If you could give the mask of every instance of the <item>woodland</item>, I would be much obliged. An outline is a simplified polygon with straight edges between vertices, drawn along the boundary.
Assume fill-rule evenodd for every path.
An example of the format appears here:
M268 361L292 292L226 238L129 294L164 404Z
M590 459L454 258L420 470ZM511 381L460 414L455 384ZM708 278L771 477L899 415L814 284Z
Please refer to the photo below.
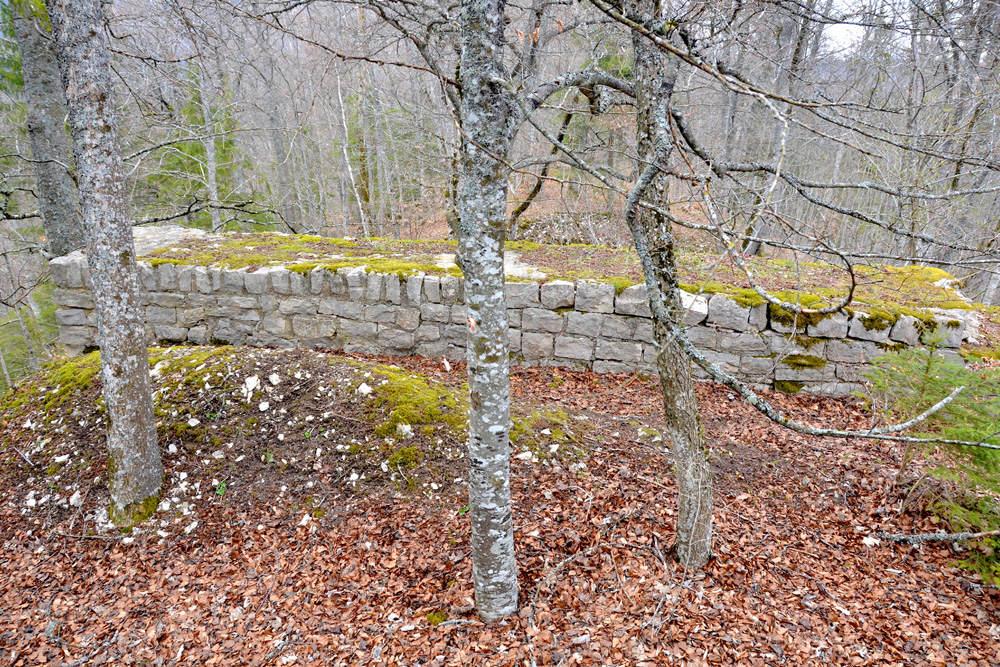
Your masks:
M0 0L0 663L14 665L573 665L993 665L1000 662L1000 435L1000 4L994 0L768 0L713 2L658 0L147 0ZM466 307L464 359L389 356L344 348L284 349L223 344L173 346L147 336L146 299L132 228L171 224L240 237L374 246L372 266L393 252L450 244ZM510 348L504 250L542 257L568 277L644 285L655 351L648 373L598 373L573 368L521 366ZM808 352L807 328L841 316L884 330L912 319L920 345L881 344L857 395L836 400L743 381L692 344L685 322L690 295L730 294L765 310ZM76 251L89 262L97 348L79 355L59 342L54 260ZM924 312L965 313L977 324L957 350L941 349L954 320ZM269 266L246 245L232 256L202 255L205 265Z

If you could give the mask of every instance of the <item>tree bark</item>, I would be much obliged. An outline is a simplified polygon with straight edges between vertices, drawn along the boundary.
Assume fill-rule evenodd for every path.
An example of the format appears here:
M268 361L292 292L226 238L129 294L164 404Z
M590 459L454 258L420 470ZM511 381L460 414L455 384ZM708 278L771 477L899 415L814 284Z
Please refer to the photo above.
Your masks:
M64 121L66 114L64 95L54 48L46 26L47 17L37 17L32 14L33 4L26 2L13 2L12 6L14 34L21 54L27 117L27 127L34 165L40 214L45 232L47 251L54 256L62 256L83 247L86 242L78 202L76 186L72 174L70 144Z
M163 471L158 448L152 401L147 348L144 341L144 321L122 159L118 147L118 131L105 22L100 0L47 0L67 104L74 156L77 164L83 219L88 239L88 260L94 284L93 292L98 325L97 338L101 352L101 376L109 426L107 442L109 483L111 498L110 517L117 525L128 526L146 518L155 510L163 482Z
M711 555L713 496L713 480L707 457L707 447L700 421L689 360L679 342L683 312L679 298L678 276L675 263L675 242L669 221L661 215L637 206L641 197L666 205L666 176L656 167L665 166L673 147L669 123L669 106L678 70L676 59L666 55L635 32L633 39L635 54L635 83L637 114L637 135L640 177L627 202L626 216L644 271L653 319L659 374L666 420L666 439L673 455L679 492L676 555L683 566L696 569L705 566ZM653 0L635 0L638 12L653 12Z
M463 0L461 20L462 40L460 79L463 91L461 113L464 136L458 202L459 228L458 249L465 277L465 291L468 308L468 373L470 389L469 488L474 583L477 609L484 620L495 620L517 612L518 592L511 512L509 456L510 399L509 385L508 328L504 291L503 255L506 214L508 168L505 163L519 114L504 85L505 74L502 62L505 0Z

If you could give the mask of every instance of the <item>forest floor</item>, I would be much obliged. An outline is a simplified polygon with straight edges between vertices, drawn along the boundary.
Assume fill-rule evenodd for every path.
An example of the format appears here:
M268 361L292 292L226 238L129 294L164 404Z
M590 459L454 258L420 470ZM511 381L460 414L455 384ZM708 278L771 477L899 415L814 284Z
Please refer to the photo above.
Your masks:
M521 610L516 617L487 625L477 620L473 607L461 418L465 367L438 361L224 347L152 350L157 416L167 480L161 506L152 518L126 535L108 525L99 389L94 357L68 362L31 379L0 402L0 665L639 665L995 665L1000 663L1000 592L957 564L965 555L948 546L901 547L871 540L877 532L926 532L942 528L926 507L926 484L893 486L900 451L884 443L811 438L780 430L719 385L697 385L716 478L715 557L702 572L684 571L671 556L677 495L669 457L659 436L663 413L656 379L541 368L512 370L516 446L512 467ZM806 421L858 428L873 418L857 401L767 394L784 410Z

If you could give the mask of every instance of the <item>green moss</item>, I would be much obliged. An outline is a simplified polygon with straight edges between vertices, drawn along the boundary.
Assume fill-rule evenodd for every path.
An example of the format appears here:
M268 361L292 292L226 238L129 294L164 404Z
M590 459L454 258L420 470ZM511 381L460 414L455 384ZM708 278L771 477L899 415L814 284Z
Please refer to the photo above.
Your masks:
M185 263L183 260L158 257L153 257L147 260L152 267L155 267L160 265L167 264L181 265Z
M898 317L894 314L882 308L874 308L866 315L861 315L860 320L865 329L869 331L884 331L888 329L897 321Z
M740 306L752 308L765 304L765 300L753 289L736 287L713 281L703 281L695 284L679 283L679 288L689 293L696 294L722 294L729 297Z
M112 522L117 526L123 528L130 528L148 518L154 514L159 503L160 498L157 494L143 500L128 504L123 508L119 508L112 502L109 508L109 515Z
M411 469L419 464L423 456L422 452L416 447L411 446L398 449L389 456L388 461L388 465L393 468L397 468L406 470Z
M908 345L904 343L894 343L885 342L881 343L876 343L877 347L889 353L897 353L902 351L908 349Z
M427 614L426 617L427 621L433 626L437 626L446 621L448 617L446 613L442 611L435 611Z
M796 335L794 338L796 344L808 351L813 347L823 342L823 339L809 336Z
M828 363L826 359L811 355L793 354L781 359L781 363L795 369L823 369Z
M804 386L804 383L796 381L780 380L774 380L774 386L775 390L788 394L795 394L801 391Z
M580 429L580 425L573 425L570 416L563 410L541 410L532 412L524 417L513 417L509 441L517 448L531 451L539 458L548 458L552 456L548 445L560 445L556 455L558 459L573 454L580 454L580 451L570 451L564 446L580 442L580 438L570 427Z
M375 379L368 382L375 389L370 402L373 419L385 419L374 431L383 438L394 435L400 423L412 426L443 424L455 433L463 433L467 428L468 406L457 397L459 393L446 386L429 380L424 376L390 366L380 365L373 369Z
M391 258L369 257L340 259L333 261L314 261L290 265L285 268L291 271L306 274L317 268L322 268L333 274L341 268L355 268L364 266L367 273L395 274L402 278L421 273L436 275L450 275L461 278L462 272L456 267L443 268L430 263Z

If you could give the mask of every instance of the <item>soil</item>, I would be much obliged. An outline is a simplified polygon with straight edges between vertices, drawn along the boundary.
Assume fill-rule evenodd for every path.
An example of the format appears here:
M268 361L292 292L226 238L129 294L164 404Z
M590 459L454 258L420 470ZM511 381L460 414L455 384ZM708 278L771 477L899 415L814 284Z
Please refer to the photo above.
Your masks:
M671 665L994 665L1000 661L1000 591L958 566L965 554L948 545L898 546L871 540L877 532L926 532L942 528L928 511L926 484L892 487L900 451L885 443L810 438L778 429L719 385L699 384L697 389L716 479L715 557L701 573L683 570L671 556L677 499L669 455L659 434L663 426L658 382L640 375L602 375L551 368L513 369L511 379L518 444L511 461L522 610L516 617L486 625L474 615L462 431L453 427L465 381L465 367L427 359L347 356L331 351L286 351L236 348L153 350L154 385L167 482L160 511L126 535L107 526L99 384L96 378L62 394L50 375L38 376L0 402L0 665ZM770 400L806 421L849 428L867 427L873 418L858 401L767 394ZM439 421L399 429L401 409L379 393L404 378L426 382L442 409ZM259 383L246 395L250 376Z

